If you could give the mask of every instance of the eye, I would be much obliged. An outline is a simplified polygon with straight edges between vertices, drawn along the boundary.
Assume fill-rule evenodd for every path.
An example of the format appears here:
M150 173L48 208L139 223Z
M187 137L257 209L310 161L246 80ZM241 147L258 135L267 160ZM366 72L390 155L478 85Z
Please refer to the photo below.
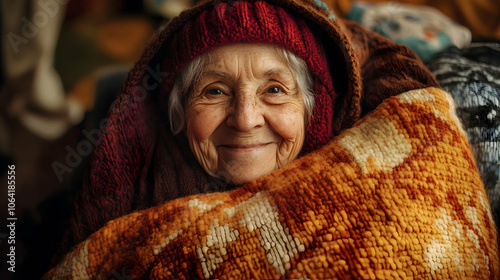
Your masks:
M268 93L276 94L281 92L281 89L278 87L272 87L268 89L267 92Z
M222 90L218 89L210 89L208 92L208 94L213 95L222 95L224 94Z

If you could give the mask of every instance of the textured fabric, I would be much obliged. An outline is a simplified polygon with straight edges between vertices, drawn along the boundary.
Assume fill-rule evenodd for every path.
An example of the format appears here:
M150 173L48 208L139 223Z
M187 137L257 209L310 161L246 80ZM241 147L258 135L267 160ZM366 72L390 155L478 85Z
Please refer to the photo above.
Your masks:
M213 179L205 173L192 154L187 141L182 134L174 137L170 131L167 117L159 98L160 82L171 75L160 70L164 60L170 59L167 54L175 34L206 11L218 6L221 1L202 3L169 22L152 40L150 45L146 48L142 58L128 74L127 80L98 132L92 133L91 137L96 139L96 146L86 173L81 192L77 195L69 229L59 252L60 257L73 246L81 242L109 221L139 209L145 209L177 198L199 193L227 190L233 188L222 180ZM303 18L323 46L332 74L336 95L331 124L332 135L338 135L341 131L350 127L364 115L375 108L386 98L409 90L438 85L434 77L409 48L393 43L378 34L367 31L355 23L339 19L319 0L302 1L282 0L271 0L267 2L281 7L296 18ZM316 102L324 102L317 97Z
M458 115L464 125L482 178L495 215L496 224L500 224L500 91L500 44L484 43L476 43L464 49L451 48L440 54L429 63L429 68L436 76L442 87L451 94L457 105Z
M331 143L260 180L232 192L199 195L180 199L112 221L80 245L57 267L45 275L44 279L86 279L99 277L106 279L118 275L135 279L397 279L497 279L499 271L497 235L486 195L468 143L455 114L453 99L445 92L434 87L406 92L386 100L370 114L334 139Z
M485 38L500 39L500 11L497 0L443 0L439 1L431 0L400 0L391 2L396 3L402 3L421 6L427 6L435 8L451 19L466 27L471 30L473 38ZM324 1L342 16L346 15L350 10L355 0L326 0ZM387 0L362 0L371 3L385 3L390 2Z
M462 48L468 46L471 40L471 35L469 30L464 27L453 22L437 10L430 7L407 5L391 2L376 4L372 4L364 2L354 2L348 18L357 22L367 28L383 35L397 43L405 45L412 49L424 62L428 62L434 54L452 45Z
M254 43L266 43L281 46L290 51L305 61L313 76L316 104L313 118L309 125L303 149L305 153L316 149L326 144L333 137L332 128L333 105L336 96L326 58L322 48L303 19L292 16L282 8L261 1L255 2L237 1L233 3L216 3L213 9L204 11L194 20L186 23L180 32L175 34L170 45L170 52L162 68L164 72L170 74L163 82L162 94L168 95L171 90L175 73L179 72L187 62L217 47L233 43L243 42ZM334 77L336 73L334 69L333 73Z

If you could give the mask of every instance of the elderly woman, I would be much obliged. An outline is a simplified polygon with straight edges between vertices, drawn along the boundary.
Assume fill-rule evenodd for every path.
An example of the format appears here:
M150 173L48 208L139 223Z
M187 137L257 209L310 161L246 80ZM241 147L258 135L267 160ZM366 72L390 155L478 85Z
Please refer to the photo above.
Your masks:
M321 30L317 22L306 20L304 16L325 20L324 15L316 13L301 15L302 9L292 11L264 1L240 1L227 3L212 2L203 4L171 21L146 51L143 58L129 75L129 79L101 128L102 138L94 152L83 188L76 202L70 230L63 247L68 247L81 241L108 221L138 209L143 209L177 198L193 194L229 190L258 179L290 163L298 157L321 147L343 128L352 124L360 115L359 65L349 56L345 56L338 42L331 38L344 34L331 30L332 24L325 21ZM415 82L409 77L403 82L408 89L420 86L422 82L435 84L433 77L422 67L411 65ZM371 109L386 96L396 93L379 88ZM419 63L415 56L410 56L411 61Z
M189 62L180 73L170 96L169 109L170 123L173 133L186 133L191 150L203 169L211 176L225 179L229 184L240 185L250 182L286 165L296 158L302 149L305 137L305 125L312 116L314 105L313 83L305 62L294 54L282 47L259 43L238 43L219 47Z
M431 232L419 226L434 226L434 220L459 199L450 188L458 185L482 196L469 204L479 205L484 193L475 173L468 176L448 176L446 172L475 169L464 139L449 113L448 105L434 78L412 52L350 22L339 19L321 1L257 1L244 0L235 2L203 2L169 22L153 41L132 71L101 129L102 139L94 151L83 188L76 202L70 228L63 246L67 250L95 233L64 259L47 277L111 277L117 272L139 278L243 278L264 279L285 277L330 279L343 275L350 279L380 276L392 269L396 276L411 273L435 273L441 267L415 246L405 247L405 240L430 240ZM428 153L426 149L453 153L454 161L447 161L450 155L438 156L434 160L446 168L428 169L414 158ZM393 250L419 255L413 263L394 257L398 264L393 264ZM481 246L467 245L474 252L497 239L480 237ZM431 212L426 190L431 184L434 188ZM417 105L424 101L437 103L422 111ZM489 262L482 258L476 261L482 272ZM494 233L492 222L482 221L480 225ZM493 263L498 261L494 249L486 252ZM441 148L440 143L457 143L458 147ZM418 216L407 207L429 211ZM427 141L429 133L437 130L441 133ZM468 181L452 182L455 178L475 178ZM376 108L376 112L366 119L360 118ZM414 222L430 215L422 225ZM453 270L445 265L444 275ZM398 99L388 98L406 92ZM409 118L421 111L422 116ZM456 163L464 166L448 168ZM421 236L412 233L428 232Z

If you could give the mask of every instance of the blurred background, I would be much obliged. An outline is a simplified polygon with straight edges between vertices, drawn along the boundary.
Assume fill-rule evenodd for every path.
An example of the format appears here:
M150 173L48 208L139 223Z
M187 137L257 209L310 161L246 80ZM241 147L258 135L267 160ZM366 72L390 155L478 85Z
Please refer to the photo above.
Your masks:
M71 212L71 206L75 192L80 188L82 173L93 145L85 138L84 131L92 131L96 118L105 118L107 108L94 108L96 92L100 91L109 106L125 78L127 72L139 58L148 41L163 21L179 11L182 0L161 8L160 1L120 0L63 0L19 1L3 0L0 5L2 26L0 39L2 51L0 77L0 206L0 232L1 264L0 279L38 279L48 270L51 259L61 240ZM7 169L15 165L15 218L17 218L15 232L15 273L8 272L5 259L12 244L8 244L9 230L6 226L8 214Z
M0 31L0 155L0 248L0 260L4 260L9 252L7 221L9 217L17 218L15 232L15 274L8 271L9 264L5 261L0 262L0 279L37 279L49 269L52 257L56 251L62 238L71 213L73 199L82 183L82 175L94 144L92 138L124 80L128 71L140 57L144 48L163 23L191 5L191 0L2 0L0 7L2 27ZM434 2L422 0L416 1L407 0L406 3L433 6L471 31L473 41L479 38L497 42L500 37L500 12L497 4L487 0L465 1L454 0ZM9 167L15 166L15 216L9 216L7 184ZM328 4L341 16L347 15L352 6L351 0L326 0Z

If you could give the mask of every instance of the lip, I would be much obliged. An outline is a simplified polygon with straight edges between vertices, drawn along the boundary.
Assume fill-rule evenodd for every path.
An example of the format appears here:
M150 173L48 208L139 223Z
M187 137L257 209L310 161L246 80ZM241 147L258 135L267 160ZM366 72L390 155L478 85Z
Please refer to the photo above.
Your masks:
M271 144L272 143L263 143L261 144L253 144L245 145L235 144L219 145L219 148L227 149L232 151L235 152L255 151L263 148Z

